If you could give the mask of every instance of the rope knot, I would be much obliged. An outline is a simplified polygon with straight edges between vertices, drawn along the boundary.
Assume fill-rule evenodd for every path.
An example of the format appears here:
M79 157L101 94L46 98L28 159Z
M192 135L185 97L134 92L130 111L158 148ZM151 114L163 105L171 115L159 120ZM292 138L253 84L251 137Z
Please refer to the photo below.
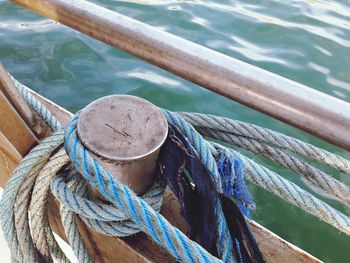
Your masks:
M128 236L142 231L134 219L138 217L125 213L126 200L121 200L121 205L115 204L113 195L108 188L110 184L115 185L119 185L125 189L128 187L120 183L94 159L88 149L85 148L81 142L77 133L77 123L79 115L78 112L67 125L65 129L65 149L71 160L73 165L67 176L61 173L54 178L51 185L51 190L54 195L64 206L63 210L68 210L79 215L82 220L91 228L107 236ZM164 181L158 176L155 182L146 193L140 196L154 211L159 212L161 207L165 185ZM89 185L103 196L110 204L89 200L88 189ZM133 192L129 188L127 192Z

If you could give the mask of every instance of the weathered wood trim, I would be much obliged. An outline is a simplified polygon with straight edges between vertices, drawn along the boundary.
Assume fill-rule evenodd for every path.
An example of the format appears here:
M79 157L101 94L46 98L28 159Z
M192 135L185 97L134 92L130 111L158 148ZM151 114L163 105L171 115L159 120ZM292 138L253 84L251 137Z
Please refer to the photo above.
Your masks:
M12 172L19 163L22 158L22 157L16 149L8 140L4 134L0 131L0 185L5 185L6 181L10 177Z
M0 130L8 140L22 156L26 155L31 148L39 142L36 137L31 130L23 120L1 90L0 91L0 117L1 115L0 124Z

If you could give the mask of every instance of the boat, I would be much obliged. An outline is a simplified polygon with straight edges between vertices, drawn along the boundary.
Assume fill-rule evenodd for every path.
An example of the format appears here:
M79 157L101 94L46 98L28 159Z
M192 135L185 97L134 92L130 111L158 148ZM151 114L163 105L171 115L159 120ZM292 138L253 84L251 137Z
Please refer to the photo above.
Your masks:
M33 1L14 0L14 2L127 52L224 96L233 99L319 137L345 149L350 150L350 140L346 133L350 126L350 104L276 75L270 73L164 32L159 31L149 26L86 1L80 0L73 1L61 0ZM50 129L45 123L20 95L13 80L4 69L0 69L0 106L0 110L6 124L0 131L0 148L3 157L0 161L0 186L4 188L12 172L26 154L41 141L50 135ZM174 258L163 250L144 233L139 233L134 236L120 238L105 236L89 228L80 220L77 227L92 259L97 262L175 262ZM247 219L266 262L322 262L313 256L281 238L252 220ZM173 225L186 234L188 227L181 214L181 207L179 201L172 191L167 189L164 194L161 214ZM40 102L65 126L74 115L73 114L26 87L29 93ZM50 195L48 210L51 225L55 232L64 239L67 239L60 218L59 204L55 198Z
M91 255L96 255L95 259L98 263L102 254L104 262L119 262L119 260L125 262L175 262L170 256L165 254L146 235L140 234L136 237L123 239L115 237L107 237L95 232L82 223L80 225L84 234L84 241L90 244ZM280 262L284 261L291 262L321 262L313 256L281 238L254 221L250 221L249 224L254 232L266 262ZM22 157L19 152L25 153L36 144L36 139L27 140L27 149L17 149L14 145L23 145L19 135L9 141L5 135L1 132L1 148L5 157L6 162L2 159L0 164L1 171L8 171L1 176L1 187L5 188L6 182L10 177L13 170L18 164ZM165 194L162 209L162 214L171 222L181 230L186 231L186 224L180 214L180 206L179 202L172 192L168 190ZM73 114L30 89L32 94L65 125L72 118ZM49 213L51 221L57 234L64 239L66 239L59 214L59 204L51 197L49 201ZM31 130L20 129L18 123L18 119L13 118L11 122L11 130L15 130L24 137ZM2 114L9 116L12 114L17 114L7 98L2 97L2 99L6 99L8 108L2 108ZM49 134L45 134L37 140L41 140Z

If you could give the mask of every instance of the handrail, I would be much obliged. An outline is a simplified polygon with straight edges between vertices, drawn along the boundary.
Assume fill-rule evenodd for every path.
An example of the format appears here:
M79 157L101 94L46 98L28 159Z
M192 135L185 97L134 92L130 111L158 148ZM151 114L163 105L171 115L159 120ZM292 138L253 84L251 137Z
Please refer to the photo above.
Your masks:
M105 8L84 0L47 0L43 1L37 0L11 0L14 2L95 38L155 65L212 91L239 102L259 111L299 128L350 151L350 137L348 133L350 129L350 104L346 102L285 78L186 40Z

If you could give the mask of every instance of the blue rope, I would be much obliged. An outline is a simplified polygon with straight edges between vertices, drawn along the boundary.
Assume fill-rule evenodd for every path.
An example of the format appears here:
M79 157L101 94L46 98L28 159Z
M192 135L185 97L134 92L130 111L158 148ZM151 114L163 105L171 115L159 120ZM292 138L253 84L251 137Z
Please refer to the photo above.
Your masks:
M208 252L195 242L191 240L179 230L171 225L163 216L156 212L141 198L137 196L126 186L119 182L96 161L91 156L87 150L83 146L77 134L77 121L79 113L67 124L65 131L65 147L67 152L75 167L88 182L91 186L97 190L109 201L134 221L138 228L149 235L156 243L166 248L175 259L181 262L221 262L220 260L212 256Z
M183 118L176 114L172 112L167 110L162 110L168 120L169 124L176 126L190 141L203 163L211 174L215 183L216 188L218 193L223 193L223 186L220 174L219 174L216 162L211 152L207 141L205 141L201 135L187 122ZM217 203L215 210L216 217L218 221L216 235L217 233L217 242L216 244L220 259L221 258L226 262L234 262L234 247L233 242L230 236L225 217L222 210L220 202Z
M81 186L76 193L81 192L83 198L78 198L74 191L69 192L69 180L63 180L62 175L57 175L52 182L51 189L70 211L85 215L81 217L87 225L107 234L117 234L118 226L113 224L118 219L120 214L116 211L106 211L110 208L96 204L92 205L84 198L83 179L103 194L106 199L112 202L114 208L120 208L120 212L126 217L125 226L136 231L144 231L149 235L159 244L167 249L178 261L195 262L221 262L196 243L190 240L178 230L172 226L157 212L158 208L152 209L149 204L155 207L152 201L148 204L143 200L135 195L128 187L118 182L94 160L82 145L76 133L77 113L67 127L64 138L67 151L76 168L83 175ZM53 150L57 148L63 141L63 137L60 123L28 90L25 86L18 82L11 76L17 88L28 103L48 124L56 133L32 150L29 155L25 157L9 181L0 204L0 221L14 259L25 262L36 252L31 239L26 236L24 242L19 231L29 233L29 224L25 224L25 231L16 229L14 207L22 186L28 189L32 186L27 179L37 175L32 173L39 166L44 166ZM242 164L239 158L229 155L234 150L229 150L221 156L220 151L223 147L210 144L187 122L178 114L163 110L169 123L177 127L188 139L212 177L219 195L234 197L241 211L247 214L255 205L244 183L243 177ZM283 198L291 202L348 234L350 233L349 218L313 196L268 170L241 156L245 162L248 172L248 179ZM261 128L246 124L240 124L235 126L227 119L211 116L207 116L212 122L202 124L201 120L195 119L204 127L211 127L215 130L224 129L225 132L236 131L246 131L254 138L259 138L268 143L278 141L277 145L325 163L341 171L348 171L349 162L343 158L282 135L264 131ZM229 219L225 210L223 216L223 208L224 202L219 202L215 208L215 213L218 219L217 236L217 248L220 258L226 262L234 262L233 248L240 253L239 244L236 239L232 241L227 229L233 225L227 223ZM187 119L196 118L196 114L185 114ZM162 196L160 192L155 191L154 195ZM101 217L95 216L102 211ZM17 210L17 214L21 220L21 215ZM29 246L23 248L25 242ZM83 248L81 243L77 249ZM215 161L214 154L219 161ZM222 136L216 139L223 140ZM86 209L80 210L85 205Z
M66 151L75 168L83 176L78 180L85 180L105 197L113 206L92 203L85 198L87 187L82 183L78 185L80 195L70 190L69 181L65 181L61 173L53 179L51 186L52 193L61 201L63 207L73 215L73 212L79 214L87 225L100 232L109 235L129 235L139 231L145 232L157 243L167 249L176 260L182 262L222 262L170 224L163 216L158 213L161 204L160 200L165 186L156 184L145 196L138 197L126 186L119 182L96 161L82 144L77 134L76 128L79 112L71 120L65 128L64 143ZM217 193L226 193L237 198L243 198L247 202L242 174L238 164L224 175L219 171L216 161L211 152L209 143L188 123L181 116L167 111L163 111L169 123L177 127L188 139L214 181ZM1 202L1 217L2 225L13 254L26 261L31 257L32 253L37 253L34 246L29 247L29 252L18 243L18 236L14 225L13 206L21 181L27 176L23 171L31 172L34 164L48 159L49 155L41 156L41 148L46 147L51 150L55 148L62 142L61 138L51 137L32 150L10 181ZM225 217L220 202L216 202L214 210L218 222L216 231L218 256L225 262L235 262L234 249L240 249L231 238ZM31 95L25 86L18 82L11 76L11 78L20 92L33 109L39 113L53 130L61 132L61 124L35 97ZM223 178L230 173L240 173L231 184L223 183ZM75 249L82 249L81 241ZM26 231L30 233L28 224ZM25 237L32 243L31 238ZM120 209L115 211L114 207ZM77 240L74 236L72 240ZM234 190L230 190L232 186Z

